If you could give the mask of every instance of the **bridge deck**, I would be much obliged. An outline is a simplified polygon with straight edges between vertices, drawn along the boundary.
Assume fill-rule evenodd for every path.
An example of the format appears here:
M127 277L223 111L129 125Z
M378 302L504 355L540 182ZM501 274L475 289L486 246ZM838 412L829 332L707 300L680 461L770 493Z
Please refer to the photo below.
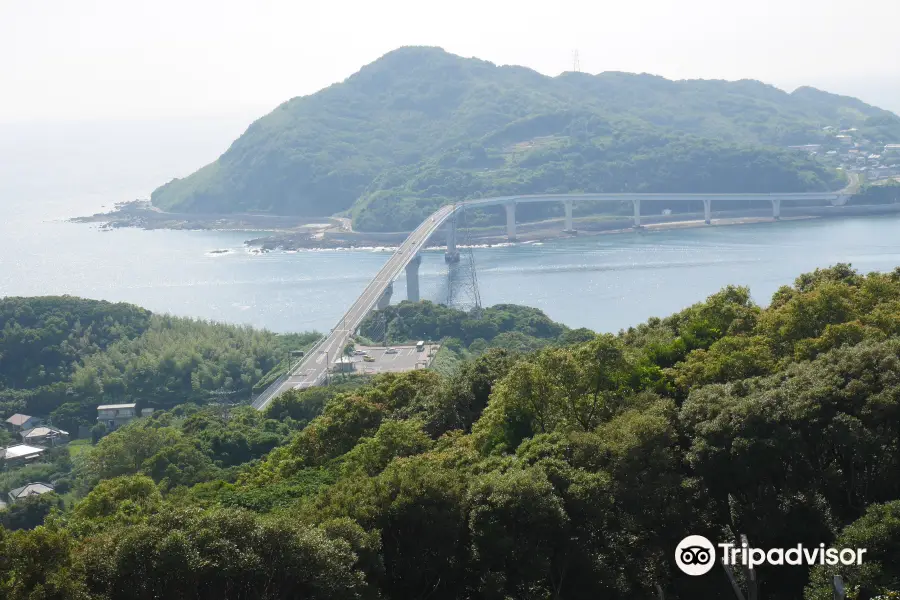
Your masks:
M263 411L272 398L291 388L304 388L318 385L325 377L329 364L339 357L350 338L390 285L425 245L428 240L450 217L454 211L472 207L539 202L647 201L652 202L731 200L764 201L819 201L835 203L842 201L846 194L839 192L821 193L727 194L555 194L510 196L471 200L441 207L426 219L409 235L367 286L345 314L340 323L325 336L289 373L257 398L253 405Z

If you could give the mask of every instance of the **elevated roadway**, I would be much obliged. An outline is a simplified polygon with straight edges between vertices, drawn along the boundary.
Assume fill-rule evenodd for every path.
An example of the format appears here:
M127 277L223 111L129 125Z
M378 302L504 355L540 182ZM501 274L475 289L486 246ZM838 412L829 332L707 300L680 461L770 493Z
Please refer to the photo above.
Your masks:
M670 203L676 201L703 202L706 222L710 222L712 201L720 200L769 202L772 206L774 219L779 219L781 202L803 201L817 201L840 205L846 203L847 195L844 191L825 193L742 194L557 194L508 196L471 200L441 207L421 223L404 241L349 308L339 323L310 350L288 373L273 384L252 403L259 410L265 409L273 398L291 388L306 388L323 383L330 367L342 354L344 348L370 311L377 306L386 307L392 292L392 282L407 268L407 289L411 300L418 300L418 275L419 253L433 235L458 210L500 205L506 208L508 239L515 241L515 205L522 203L547 202L561 202L565 206L565 230L572 230L572 204L579 202L631 202L634 207L633 225L640 228L641 203ZM447 244L449 258L456 252L455 229L449 228Z

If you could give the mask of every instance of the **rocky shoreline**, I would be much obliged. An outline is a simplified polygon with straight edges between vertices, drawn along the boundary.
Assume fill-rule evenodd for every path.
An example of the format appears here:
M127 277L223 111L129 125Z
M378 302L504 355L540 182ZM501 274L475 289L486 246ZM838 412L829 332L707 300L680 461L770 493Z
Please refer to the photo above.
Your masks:
M314 222L308 218L267 215L210 215L169 213L156 209L147 200L119 203L113 211L69 220L80 223L100 223L100 230L128 227L151 229L258 231L266 234L245 241L245 245L259 252L282 251L385 248L397 246L406 238L407 232L380 233L358 232L350 229L348 219L335 217L319 218ZM545 241L574 235L587 236L636 232L630 217L605 215L575 219L576 234L563 232L562 219L517 224L517 243ZM647 215L642 217L642 226L636 231L646 232L697 227L741 225L772 222L771 210L754 210L726 211L713 214L711 225L706 225L701 214ZM830 207L783 207L781 221L790 220L900 213L900 204ZM469 231L469 242L474 245L489 246L508 243L504 226ZM441 237L436 236L432 249L442 248Z

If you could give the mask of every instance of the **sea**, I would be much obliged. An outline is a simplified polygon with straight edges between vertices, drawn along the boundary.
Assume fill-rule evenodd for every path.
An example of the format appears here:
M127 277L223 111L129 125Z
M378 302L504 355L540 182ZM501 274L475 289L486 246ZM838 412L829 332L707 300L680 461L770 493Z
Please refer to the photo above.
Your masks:
M326 331L339 323L341 316L389 257L389 249L254 252L243 243L261 232L116 229L104 232L97 225L69 223L67 219L110 209L117 202L149 197L151 190L174 177L182 177L216 158L252 121L243 115L155 121L0 124L0 296L70 295L136 304L157 312L264 328L277 332ZM665 316L704 299L729 284L749 286L754 300L764 306L779 287L791 283L799 274L840 262L850 263L861 272L888 271L900 266L900 215L820 220L802 220L569 238L471 250L471 264L452 280L441 251L425 252L420 270L422 299L472 306L477 296L482 306L514 303L539 308L556 321L601 332L615 332L657 316ZM403 276L394 283L393 303L407 297Z

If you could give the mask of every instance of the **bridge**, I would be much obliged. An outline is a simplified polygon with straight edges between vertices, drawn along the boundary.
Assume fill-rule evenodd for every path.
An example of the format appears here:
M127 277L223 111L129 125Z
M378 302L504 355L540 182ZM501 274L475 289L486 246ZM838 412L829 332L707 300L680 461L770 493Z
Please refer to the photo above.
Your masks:
M405 270L408 300L419 301L419 283L418 272L421 261L420 251L424 249L430 238L458 211L500 205L505 207L507 236L509 241L516 241L516 204L542 202L559 202L563 204L565 217L564 231L574 233L572 212L575 202L631 202L633 206L633 226L638 229L641 225L641 205L690 201L703 203L705 223L711 223L711 206L713 201L741 201L770 203L773 219L779 220L782 203L799 202L826 202L836 206L845 205L851 194L845 191L821 193L744 194L556 194L509 196L470 200L442 207L427 218L408 236L346 312L340 322L293 366L254 400L253 407L263 411L274 398L290 388L306 388L318 385L326 378L330 366L343 355L343 350L372 308L382 309L388 306L393 290L393 281ZM446 260L451 263L458 259L456 227L446 227Z

